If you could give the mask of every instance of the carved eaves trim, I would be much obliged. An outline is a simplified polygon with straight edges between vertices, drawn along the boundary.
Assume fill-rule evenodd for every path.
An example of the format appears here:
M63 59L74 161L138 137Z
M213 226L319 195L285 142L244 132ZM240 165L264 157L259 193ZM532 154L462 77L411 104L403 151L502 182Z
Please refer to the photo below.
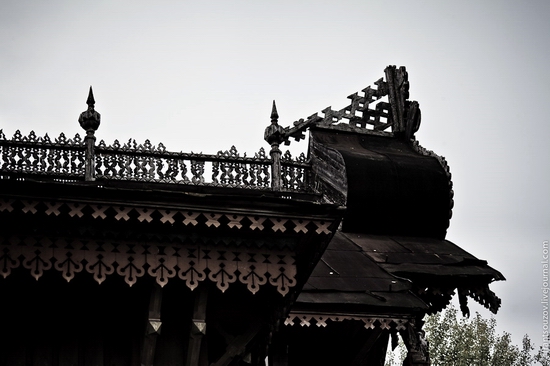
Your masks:
M373 329L377 327L384 329L404 330L410 319L406 318L388 317L372 317L356 315L346 315L323 313L291 312L285 321L286 326L304 326L308 327L314 324L318 327L325 327L332 322L340 322L346 320L362 321L366 329Z
M153 277L160 286L166 285L170 279L177 277L184 281L189 289L194 290L202 280L210 280L224 293L231 284L237 282L245 284L250 292L255 293L264 285L274 286L281 295L285 296L296 283L296 267L294 257L287 251L252 248L218 248L207 245L180 245L148 243L72 240L64 238L51 239L42 237L18 236L0 237L0 274L5 278L10 275L13 269L23 267L30 270L32 276L37 280L43 275L44 271L53 270L59 271L67 281L72 280L76 274L85 271L93 275L94 279L101 284L107 276L117 274L123 277L126 283L131 286L136 283L137 279L146 275Z
M428 314L434 314L446 308L450 303L457 290L461 309L464 316L469 316L470 312L468 306L468 296L492 312L496 314L501 306L501 299L496 296L494 292L490 290L488 284L479 283L468 286L464 284L455 286L451 285L436 287L429 286L417 288L417 294L429 307Z
M157 221L163 224L173 224L177 222L187 227L219 228L223 226L230 229L277 232L284 233L290 231L297 234L306 234L310 232L320 235L327 235L332 233L329 227L332 221L311 219L295 217L275 217L264 215L218 212L204 212L194 209L190 210L174 208L165 209L150 207L140 207L128 205L102 204L75 202L28 200L0 199L0 212L10 213L17 209L26 214L43 214L53 217L62 217L81 218L85 215L97 220L103 220L111 218L121 222L152 223L150 222Z

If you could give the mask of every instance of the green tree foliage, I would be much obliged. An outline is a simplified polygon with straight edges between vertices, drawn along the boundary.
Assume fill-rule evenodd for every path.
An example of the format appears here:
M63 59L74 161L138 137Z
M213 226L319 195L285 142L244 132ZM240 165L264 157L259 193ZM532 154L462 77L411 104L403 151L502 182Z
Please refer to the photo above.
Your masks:
M459 316L457 309L450 305L445 311L427 317L424 327L429 344L430 357L432 365L437 366L532 366L536 365L550 366L550 355L543 352L542 348L534 354L534 347L528 335L524 336L521 348L513 344L509 333L497 334L496 329L496 320L492 317L485 320L478 312L473 318L466 318ZM406 353L405 346L401 344L394 352L388 354L386 361L386 366L400 365Z

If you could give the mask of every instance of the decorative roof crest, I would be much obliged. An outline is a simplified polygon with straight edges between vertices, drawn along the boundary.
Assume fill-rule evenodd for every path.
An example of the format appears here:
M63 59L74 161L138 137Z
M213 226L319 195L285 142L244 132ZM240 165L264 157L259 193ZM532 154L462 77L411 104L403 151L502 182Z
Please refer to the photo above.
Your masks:
M278 115L274 105L272 115L272 125L267 128L265 134L265 140L269 142L278 140L288 145L291 137L298 141L305 138L304 132L309 128L313 127L360 133L402 138L409 140L414 137L414 133L418 130L420 123L420 109L417 101L409 101L409 89L408 74L405 67L388 66L385 70L385 79L381 78L375 82L376 88L370 86L362 90L363 94L355 93L347 97L352 103L339 110L333 110L330 106L322 110L324 116L320 116L316 113L305 119L298 120L290 127L282 128L277 124ZM387 97L386 101L381 99Z
M81 127L89 133L95 132L98 128L100 124L100 120L101 116L94 108L95 103L95 99L94 99L92 87L90 86L88 97L86 102L88 106L88 109L80 114L79 121Z

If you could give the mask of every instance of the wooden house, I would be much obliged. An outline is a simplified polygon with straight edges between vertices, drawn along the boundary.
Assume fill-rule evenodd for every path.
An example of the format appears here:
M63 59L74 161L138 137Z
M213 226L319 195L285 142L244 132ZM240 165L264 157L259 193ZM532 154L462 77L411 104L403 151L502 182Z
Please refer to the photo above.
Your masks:
M407 365L429 365L428 347L421 328L423 315L442 310L456 291L466 312L468 295L496 312L501 301L487 288L492 281L505 279L500 273L445 239L453 203L451 176L445 159L421 147L413 136L420 124L419 104L409 100L406 69L389 66L375 85L350 96L351 104L340 110L326 109L283 129L279 124L275 105L264 138L271 145L268 154L262 149L253 157L240 156L235 148L215 155L168 152L162 145L95 142L100 121L91 88L86 109L78 119L87 136L49 138L17 133L9 140L0 131L0 304L3 328L0 345L0 365L264 365L266 361L271 365L383 365L388 340L401 336L409 349ZM308 155L295 158L281 152L280 145L304 137L307 130L310 134Z

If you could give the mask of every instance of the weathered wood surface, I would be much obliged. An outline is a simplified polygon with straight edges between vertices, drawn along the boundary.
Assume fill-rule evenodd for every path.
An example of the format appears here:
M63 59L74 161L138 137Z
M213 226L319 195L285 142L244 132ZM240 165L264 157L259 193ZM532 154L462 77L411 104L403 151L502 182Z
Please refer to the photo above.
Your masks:
M157 339L162 330L161 308L162 300L162 288L155 282L151 287L148 316L141 354L141 366L153 366Z
M186 366L200 366L208 363L208 355L206 351L206 345L202 343L203 338L206 334L207 330L207 321L206 316L207 312L208 290L207 284L204 284L199 287L194 295L194 304L192 318L190 324L190 330Z

